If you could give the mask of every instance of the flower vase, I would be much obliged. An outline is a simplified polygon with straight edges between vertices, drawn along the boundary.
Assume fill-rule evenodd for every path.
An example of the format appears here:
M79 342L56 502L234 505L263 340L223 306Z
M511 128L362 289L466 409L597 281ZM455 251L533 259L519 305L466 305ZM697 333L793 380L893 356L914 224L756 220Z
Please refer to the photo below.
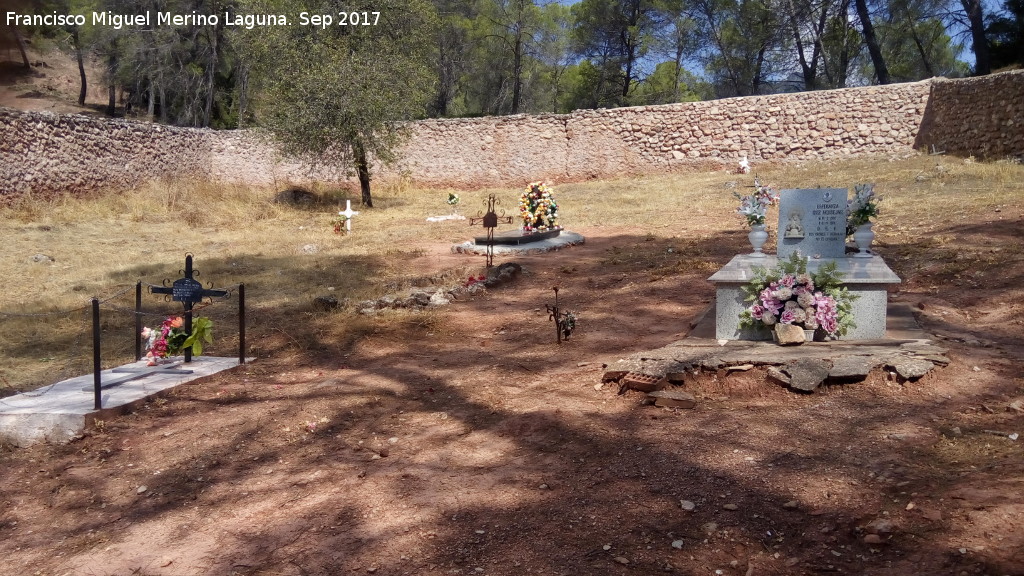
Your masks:
M751 224L751 230L748 234L748 239L754 249L753 253L749 254L750 257L757 258L763 258L766 256L762 251L762 247L768 239L768 234L764 228L764 224Z
M816 330L812 330L804 329L805 341L807 342L811 342L815 341L815 338Z
M854 241L860 251L853 256L860 258L869 258L873 256L869 251L870 246L876 234L872 230L873 223L869 222L857 227L853 234Z

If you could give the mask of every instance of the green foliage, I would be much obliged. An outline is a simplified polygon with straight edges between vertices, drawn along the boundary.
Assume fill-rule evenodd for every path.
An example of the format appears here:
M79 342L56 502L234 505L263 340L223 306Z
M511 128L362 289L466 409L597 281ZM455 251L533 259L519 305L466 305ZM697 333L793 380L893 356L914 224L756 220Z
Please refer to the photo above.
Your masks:
M279 142L284 152L316 162L344 162L354 167L364 184L363 203L369 205L369 157L386 164L395 160L395 151L406 135L401 122L421 118L434 92L434 75L431 69L432 45L436 20L432 6L424 0L388 0L340 3L333 0L242 0L247 9L255 13L283 13L298 22L298 13L335 14L340 11L381 12L377 26L291 26L259 27L245 33L245 60L250 64L256 122Z
M990 15L987 26L987 34L988 38L993 70L1009 67L1024 67L1024 0L1004 0L1002 14Z
M193 355L197 356L202 354L204 342L208 344L213 342L212 328L214 323L208 317L194 317L192 324L192 333L176 347L181 350L191 347Z
M658 64L654 72L636 87L631 99L632 105L648 105L698 101L711 96L711 88L707 83L700 80L674 62L670 61Z
M842 275L838 270L838 264L833 260L821 264L815 272L810 273L810 277L814 284L815 290L832 297L835 301L838 314L836 336L843 336L852 328L856 327L852 312L852 304L859 296L851 293L842 283ZM807 274L808 259L795 252L790 254L789 258L778 262L777 266L770 268L759 266L752 266L752 279L741 287L745 302L755 302L763 290L787 275L797 276ZM764 325L753 317L749 308L739 314L741 328L758 328Z
M753 95L772 91L770 83L782 76L787 64L783 56L788 41L783 14L769 0L699 0L697 4L700 21L708 45L713 48L705 58L705 73L715 82L717 95L721 97Z
M892 16L888 19L876 22L876 28L892 82L909 82L936 76L961 77L970 73L967 64L957 60L957 55L964 49L962 44L954 43L941 19L935 15L939 8L929 5L928 0L891 0L889 7Z

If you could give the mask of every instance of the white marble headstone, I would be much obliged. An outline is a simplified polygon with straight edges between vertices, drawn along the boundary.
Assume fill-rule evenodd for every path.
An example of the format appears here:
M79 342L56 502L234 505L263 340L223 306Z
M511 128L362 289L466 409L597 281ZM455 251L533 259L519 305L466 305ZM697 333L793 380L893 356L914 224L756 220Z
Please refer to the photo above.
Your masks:
M778 244L777 253L780 259L786 258L794 252L799 251L802 255L814 258L842 258L845 254L845 247L847 212L847 189L822 188L820 189L792 189L780 191L779 218L777 233Z

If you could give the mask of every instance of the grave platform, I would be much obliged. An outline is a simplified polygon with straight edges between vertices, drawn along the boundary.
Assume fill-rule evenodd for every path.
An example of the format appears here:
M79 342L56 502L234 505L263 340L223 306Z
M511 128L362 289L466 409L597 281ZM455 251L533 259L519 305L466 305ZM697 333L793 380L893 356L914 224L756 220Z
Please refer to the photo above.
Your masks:
M888 288L901 282L900 278L889 268L880 256L859 257L851 256L832 259L808 259L807 272L815 272L823 263L835 261L842 276L844 286L858 297L852 304L852 311L857 327L848 331L843 340L874 339L885 338ZM715 338L727 340L771 340L771 332L766 329L739 328L739 314L748 307L742 287L753 279L753 268L757 266L771 268L778 264L778 258L772 254L759 258L748 255L738 255L708 279L715 285L716 292L715 325Z
M907 380L916 380L936 368L948 365L951 361L946 354L947 350L934 342L931 335L921 329L910 306L904 303L889 303L886 318L886 329L883 338L803 343L798 346L781 346L773 342L715 339L714 304L690 324L690 331L681 339L655 350L648 350L605 362L604 382L619 381L625 388L640 389L630 383L639 376L654 382L652 389L667 388L669 384L682 384L697 371L718 371L723 375L733 372L751 370L757 367L767 368L768 378L802 392L810 392L823 383L848 384L864 380L872 370L884 368Z
M515 237L524 238L517 230L496 233L493 251L494 255L527 255L544 253L575 245L585 243L585 238L580 234L562 229L557 231L557 236L531 241L527 243L499 243L499 237L507 234L509 238ZM451 246L452 253L485 255L488 249L485 238L478 238L474 241L469 241Z
M124 381L126 373L132 370L141 371L147 369L145 360L102 371L101 385L121 380L119 384L102 389L100 410L94 409L94 375L90 373L32 391L0 399L0 441L22 447L43 441L65 443L81 436L87 426L97 419L102 420L132 409L149 398L173 387L229 369L239 365L238 358L198 356L189 363L173 367L192 371L186 374L159 371Z
M532 243L558 237L562 231L561 229L544 231L527 234L525 234L520 230L509 230L495 233L492 240L495 245L519 245ZM485 245L488 241L487 236L478 236L474 238L474 242L479 245Z

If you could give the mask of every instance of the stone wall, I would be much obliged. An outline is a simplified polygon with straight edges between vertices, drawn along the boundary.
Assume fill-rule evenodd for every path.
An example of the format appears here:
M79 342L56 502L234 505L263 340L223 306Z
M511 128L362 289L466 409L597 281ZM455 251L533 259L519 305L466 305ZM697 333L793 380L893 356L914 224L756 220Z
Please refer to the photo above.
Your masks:
M756 161L790 162L912 152L930 92L930 81L909 84L741 98L657 106L579 111L567 115L517 116L464 120L434 120L416 123L399 169L409 172L419 183L476 185L503 182L523 183L539 179L566 181L722 167L734 168L742 155Z
M122 190L132 188L149 181L164 179L197 179L257 186L284 187L294 183L323 182L341 182L345 180L344 170L321 168L315 170L304 164L279 158L274 148L247 131L220 131L172 127L151 123L107 119L81 115L60 115L47 112L22 112L0 107L0 199L28 193L43 196L58 194L84 194L99 190Z
M940 151L963 156L973 155L985 159L997 159L1011 156L1024 157L1024 69L975 78L956 80L938 79L932 83L931 96L922 121L922 127L916 144L919 148Z
M84 193L101 189L122 189L136 186L148 180L169 177L202 177L206 175L196 160L207 148L207 131L191 130L146 123L99 119L78 115L59 115L50 113L22 112L0 107L0 192L5 196L27 193L46 195L57 193Z
M654 106L581 111L565 115L515 116L411 122L411 137L397 166L378 170L377 179L406 178L423 185L467 187L519 185L541 178L557 182L703 169L735 168L741 155L753 162L802 162L852 157L905 155L927 145L956 154L996 157L1024 155L1024 70L965 80L935 80L913 83ZM314 170L302 162L280 158L272 146L247 131L216 131L169 127L148 123L0 109L0 198L27 193L47 195L130 188L156 178L185 178L277 188L312 182L346 183L349 177L344 166L321 166Z

